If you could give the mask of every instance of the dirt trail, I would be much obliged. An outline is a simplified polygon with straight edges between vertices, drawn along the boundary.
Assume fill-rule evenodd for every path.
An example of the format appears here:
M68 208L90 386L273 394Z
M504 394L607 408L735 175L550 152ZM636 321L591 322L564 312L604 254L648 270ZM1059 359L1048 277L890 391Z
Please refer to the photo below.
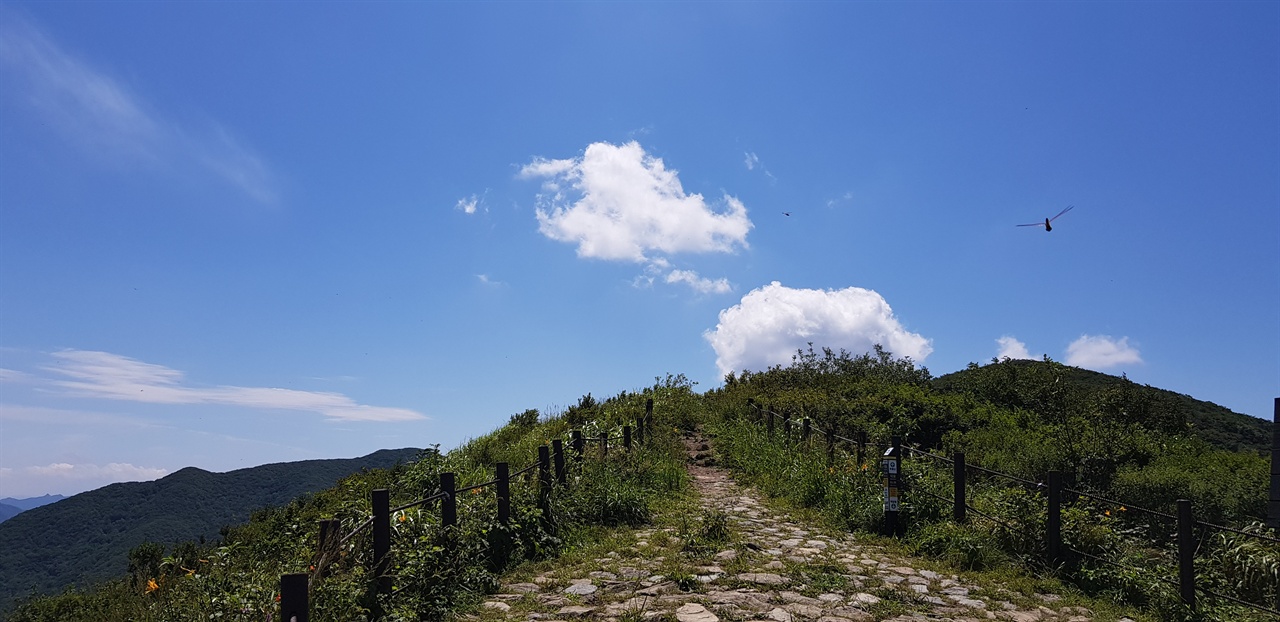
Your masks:
M775 512L763 503L758 492L734 482L727 471L716 466L714 453L705 438L693 437L685 439L691 477L703 512L724 512L737 536L732 545L697 560L681 580L662 575L682 546L673 527L637 530L633 547L593 561L593 568L546 572L527 582L507 584L484 605L483 619L526 620L604 620L630 622L654 618L687 622L867 622L885 620L893 622L937 621L1088 622L1101 619L1087 608L1064 605L1059 596L1041 593L1029 598L1001 589L983 589L954 575L918 568L920 561L890 554L878 546L859 543L852 534L834 533Z

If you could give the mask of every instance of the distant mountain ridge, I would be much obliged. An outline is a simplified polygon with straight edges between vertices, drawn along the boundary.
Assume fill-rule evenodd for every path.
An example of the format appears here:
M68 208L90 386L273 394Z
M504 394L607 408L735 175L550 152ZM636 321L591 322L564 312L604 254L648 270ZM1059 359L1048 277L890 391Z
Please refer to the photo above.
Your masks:
M0 504L16 507L20 510L24 511L59 501L67 497L59 494L47 494L42 496L18 499L10 497L0 498Z
M317 460L270 464L217 474L189 466L156 481L113 484L27 510L0 524L0 612L12 608L14 599L33 592L48 593L122 574L127 571L129 550L145 541L167 544L217 537L222 526L246 523L254 510L286 504L301 495L328 489L344 477L368 469L387 468L416 459L422 449L381 450L360 458Z

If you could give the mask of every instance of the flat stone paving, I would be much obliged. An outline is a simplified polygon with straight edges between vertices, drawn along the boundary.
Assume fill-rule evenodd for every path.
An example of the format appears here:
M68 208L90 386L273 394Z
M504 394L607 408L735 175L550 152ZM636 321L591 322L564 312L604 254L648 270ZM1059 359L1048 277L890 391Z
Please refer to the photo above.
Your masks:
M690 473L704 510L721 510L729 516L739 537L734 546L715 553L710 564L695 567L696 590L686 591L660 572L663 557L630 559L616 553L596 561L600 567L568 582L549 571L528 582L506 584L483 605L486 620L500 614L506 620L557 622L673 619L682 622L910 622L929 621L1090 622L1103 619L1084 607L1062 605L1058 595L1040 594L1029 600L1001 590L982 590L956 576L917 568L917 562L856 541L850 534L833 535L768 509L754 490L737 485L726 470L702 464L706 445L695 439L690 441ZM827 591L805 584L805 567L836 573L842 588ZM673 537L675 530L647 529L636 532L638 548L656 537Z

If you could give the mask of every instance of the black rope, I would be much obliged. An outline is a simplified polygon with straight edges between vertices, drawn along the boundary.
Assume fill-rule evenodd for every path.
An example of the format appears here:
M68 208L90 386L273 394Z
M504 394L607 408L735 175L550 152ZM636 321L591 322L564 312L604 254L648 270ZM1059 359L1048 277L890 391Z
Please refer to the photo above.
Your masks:
M938 455L911 447L904 447L909 451L926 456L942 461L953 464L955 460Z
M1254 609L1262 612L1280 616L1280 611L1268 608L1234 597L1212 591L1206 588L1197 587L1197 589L1204 592L1210 596L1223 599L1239 605Z
M1025 479L988 469L972 464L966 464L966 470L971 469L997 476L1038 488L1041 488L1045 486L1043 483Z
M445 498L449 494L445 492L441 492L434 495L391 509L389 513L394 513L415 507L435 500ZM462 491L454 491L458 493ZM370 517L370 522L373 520Z
M1218 525L1210 523L1197 521L1196 525L1233 533L1276 543L1280 543L1280 538L1273 537Z
M350 539L365 529L372 525L374 518L370 516L346 536L341 539L339 546L345 545Z
M532 470L540 465L540 462L534 462L534 463L526 467L515 472L509 474L509 478L514 478Z
M455 494L459 494L473 490L482 488L498 483L497 479L455 490Z
M916 492L921 493L934 498L954 505L955 501L953 498L949 498L938 495L930 492L926 490L921 489L919 490L912 490L912 492Z
M1094 495L1073 489L1063 489L1063 493L1075 494L1102 502L1117 506L1125 507L1127 509L1134 509L1176 521L1179 519L1176 516L1161 512Z

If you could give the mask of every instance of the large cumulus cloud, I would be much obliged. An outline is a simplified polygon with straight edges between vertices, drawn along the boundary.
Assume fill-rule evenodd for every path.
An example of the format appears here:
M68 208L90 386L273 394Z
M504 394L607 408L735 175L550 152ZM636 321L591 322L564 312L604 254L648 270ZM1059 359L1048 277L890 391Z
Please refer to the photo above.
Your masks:
M773 365L789 363L796 351L811 342L815 346L846 350L854 353L869 352L877 343L897 356L907 356L922 362L932 351L930 340L903 327L884 298L874 291L856 287L834 290L792 289L776 281L747 293L739 303L720 312L717 326L703 334L717 354L716 364L721 374L742 370L761 370Z

